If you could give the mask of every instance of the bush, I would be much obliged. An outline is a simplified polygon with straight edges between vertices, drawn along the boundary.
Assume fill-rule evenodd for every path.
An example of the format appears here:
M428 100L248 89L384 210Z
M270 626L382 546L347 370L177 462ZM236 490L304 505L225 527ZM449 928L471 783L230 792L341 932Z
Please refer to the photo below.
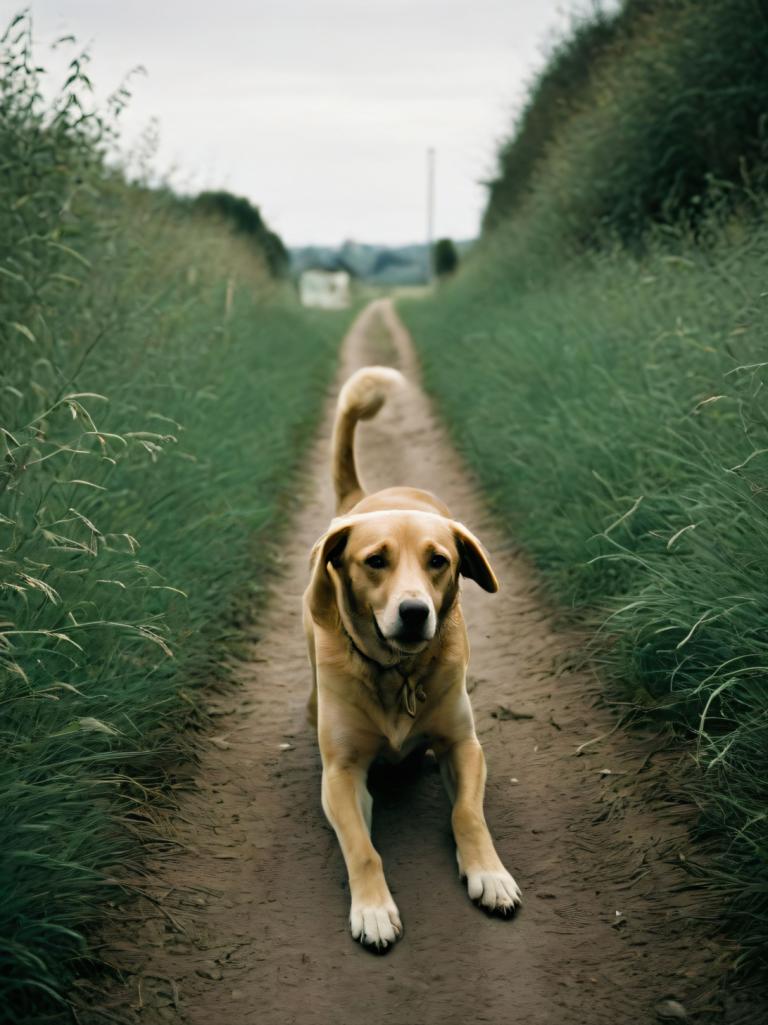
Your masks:
M448 277L455 272L459 263L458 253L454 244L450 238L440 238L435 244L433 250L433 265L435 274L440 278Z
M202 213L219 217L229 224L239 233L251 239L264 256L271 274L277 278L283 278L288 275L290 260L288 252L279 236L268 228L261 216L260 211L245 198L236 196L226 191L207 191L198 195L193 202L194 207Z
M598 241L607 233L632 242L642 238L650 221L673 224L681 215L698 221L712 191L735 207L751 201L755 191L765 189L768 95L768 16L762 5L746 0L627 0L613 16L601 12L576 22L571 34L557 48L534 86L513 138L500 150L498 179L492 182L484 226L491 228L532 219L532 233L550 232L581 243Z

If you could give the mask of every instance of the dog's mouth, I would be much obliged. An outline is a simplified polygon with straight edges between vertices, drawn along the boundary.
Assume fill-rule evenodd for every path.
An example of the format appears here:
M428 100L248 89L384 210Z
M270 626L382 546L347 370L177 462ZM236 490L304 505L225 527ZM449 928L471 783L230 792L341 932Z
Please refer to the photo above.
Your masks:
M371 616L377 638L386 649L394 654L410 655L416 654L425 648L430 639L423 636L420 630L418 636L399 634L393 637L386 637L380 627L375 613L371 609Z

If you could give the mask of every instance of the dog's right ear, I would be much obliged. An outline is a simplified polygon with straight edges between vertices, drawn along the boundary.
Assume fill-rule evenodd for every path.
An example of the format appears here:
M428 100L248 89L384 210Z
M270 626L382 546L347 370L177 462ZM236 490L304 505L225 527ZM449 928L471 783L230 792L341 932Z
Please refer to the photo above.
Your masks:
M332 525L327 533L320 538L313 547L311 557L311 566L312 570L308 593L309 609L313 619L320 625L333 625L338 613L334 587L328 571L328 564L337 565L347 543L352 526L349 522L340 521Z

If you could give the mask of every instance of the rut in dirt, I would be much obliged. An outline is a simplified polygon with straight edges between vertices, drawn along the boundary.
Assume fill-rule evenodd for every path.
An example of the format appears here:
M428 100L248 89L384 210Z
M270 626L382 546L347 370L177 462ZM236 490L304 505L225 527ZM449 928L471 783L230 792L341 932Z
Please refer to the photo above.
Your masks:
M365 308L344 343L339 381L367 363L389 363L404 371L411 387L391 400L376 420L358 426L358 466L368 490L404 483L432 490L483 540L502 583L499 595L488 595L469 582L461 592L472 648L469 675L478 732L489 765L485 813L501 859L523 888L524 908L512 921L491 920L470 904L456 871L449 806L434 762L374 777L374 839L404 923L405 937L386 958L375 958L354 944L348 933L348 895L341 853L320 807L320 763L315 739L304 718L310 678L301 621L301 596L307 580L309 551L334 512L329 458L332 400L295 503L270 601L238 689L215 706L217 728L172 828L183 852L153 863L147 889L164 910L136 934L130 922L116 943L115 961L133 964L124 988L112 996L111 1011L123 1020L221 1025L383 1025L487 1022L564 1025L636 1025L685 1010L695 1022L725 1021L718 985L723 950L716 938L717 908L704 901L681 866L689 854L691 809L669 799L664 785L666 756L652 737L615 731L593 674L569 668L579 659L578 638L555 631L526 565L491 519L473 482L420 391L413 347L389 300L380 300ZM603 737L576 755L579 745Z

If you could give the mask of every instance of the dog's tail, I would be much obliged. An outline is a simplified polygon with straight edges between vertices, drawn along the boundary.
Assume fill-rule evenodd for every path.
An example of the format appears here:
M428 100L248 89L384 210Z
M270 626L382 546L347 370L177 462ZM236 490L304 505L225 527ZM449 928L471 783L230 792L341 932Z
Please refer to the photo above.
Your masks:
M371 419L377 414L393 389L404 384L405 380L400 372L392 368L380 366L371 366L360 369L347 380L339 393L333 437L332 472L337 501L337 512L345 512L364 496L364 492L357 474L354 453L354 441L355 429L358 421Z

